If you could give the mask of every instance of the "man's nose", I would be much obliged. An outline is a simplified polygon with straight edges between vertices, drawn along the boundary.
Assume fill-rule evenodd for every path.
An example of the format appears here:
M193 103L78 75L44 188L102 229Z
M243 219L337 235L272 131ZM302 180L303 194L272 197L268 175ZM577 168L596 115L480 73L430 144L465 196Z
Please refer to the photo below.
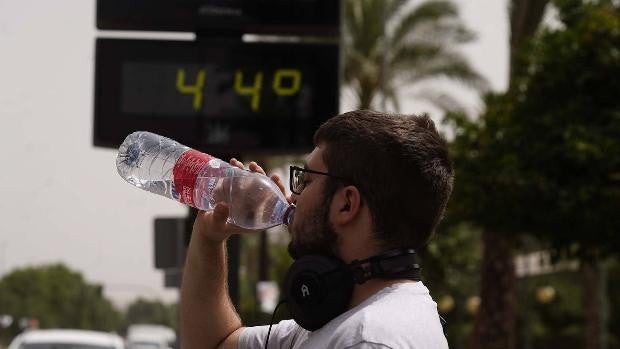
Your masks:
M297 197L298 195L294 193L292 193L290 197L291 201L291 204L296 204L297 200Z

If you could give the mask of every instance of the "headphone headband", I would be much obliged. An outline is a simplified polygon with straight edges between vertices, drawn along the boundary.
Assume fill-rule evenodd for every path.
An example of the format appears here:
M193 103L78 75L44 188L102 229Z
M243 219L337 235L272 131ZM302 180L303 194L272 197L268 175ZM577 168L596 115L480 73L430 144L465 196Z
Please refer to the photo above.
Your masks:
M417 262L415 250L411 249L394 249L372 257L362 260L355 260L348 265L352 273L353 279L357 284L362 284L371 279L376 278L385 278L390 279L403 278L417 281L421 281L420 267Z

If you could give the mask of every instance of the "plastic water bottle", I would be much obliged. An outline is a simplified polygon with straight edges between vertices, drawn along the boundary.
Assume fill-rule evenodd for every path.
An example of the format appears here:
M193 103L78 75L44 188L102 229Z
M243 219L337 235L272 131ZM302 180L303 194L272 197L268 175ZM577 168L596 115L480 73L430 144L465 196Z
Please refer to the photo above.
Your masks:
M130 134L120 146L116 162L118 172L126 181L139 188L205 211L212 210L217 203L224 202L230 207L228 222L247 229L264 229L282 224L290 224L294 211L294 206L289 204L277 185L267 176L241 169L221 160L183 145L173 140L150 132L141 131Z

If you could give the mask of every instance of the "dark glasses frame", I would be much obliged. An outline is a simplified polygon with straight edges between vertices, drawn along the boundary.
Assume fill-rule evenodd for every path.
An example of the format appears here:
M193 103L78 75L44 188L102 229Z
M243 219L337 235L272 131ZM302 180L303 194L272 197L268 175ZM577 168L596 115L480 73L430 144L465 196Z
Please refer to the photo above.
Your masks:
M295 178L294 173L299 172L309 173L326 176L343 181L351 182L350 180L339 176L336 176L326 172L322 172L309 169L296 166L290 166L289 185L290 189L293 194L300 195L304 188L298 190L295 185Z

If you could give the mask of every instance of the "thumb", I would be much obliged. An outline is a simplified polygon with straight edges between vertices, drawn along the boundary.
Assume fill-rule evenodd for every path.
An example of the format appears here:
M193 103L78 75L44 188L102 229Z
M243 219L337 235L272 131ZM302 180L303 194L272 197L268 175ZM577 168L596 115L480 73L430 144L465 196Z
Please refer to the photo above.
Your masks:
M229 213L229 207L224 203L218 203L214 208L212 217L213 223L217 228L225 228Z

